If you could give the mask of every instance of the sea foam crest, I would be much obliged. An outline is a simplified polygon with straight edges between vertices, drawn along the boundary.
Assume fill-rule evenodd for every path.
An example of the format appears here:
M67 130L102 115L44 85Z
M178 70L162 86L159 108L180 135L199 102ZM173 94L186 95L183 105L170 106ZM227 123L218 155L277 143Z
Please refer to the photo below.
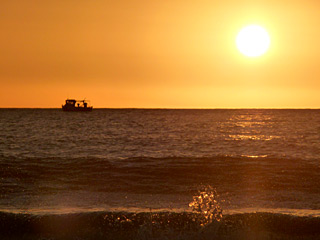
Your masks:
M189 207L195 212L198 213L198 220L202 226L204 226L211 223L215 221L219 222L222 218L222 209L220 205L219 196L217 193L216 189L210 186L205 186L201 187L196 196L193 196L193 201L189 203Z

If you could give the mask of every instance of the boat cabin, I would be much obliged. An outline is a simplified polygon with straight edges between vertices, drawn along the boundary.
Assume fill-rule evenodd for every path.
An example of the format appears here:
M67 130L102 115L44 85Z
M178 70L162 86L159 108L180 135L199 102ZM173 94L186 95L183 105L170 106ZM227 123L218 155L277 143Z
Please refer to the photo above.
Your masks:
M92 111L92 106L89 107L88 105L88 101L86 100L82 100L68 99L65 101L65 105L62 105L63 112L64 111Z

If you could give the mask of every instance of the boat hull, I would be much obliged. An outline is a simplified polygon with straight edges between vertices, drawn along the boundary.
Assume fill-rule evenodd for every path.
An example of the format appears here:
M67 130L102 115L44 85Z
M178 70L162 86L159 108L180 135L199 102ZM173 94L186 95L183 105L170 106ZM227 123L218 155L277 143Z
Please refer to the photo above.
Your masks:
M63 111L72 112L91 112L93 108L91 107L79 107L69 106L63 105L62 108Z

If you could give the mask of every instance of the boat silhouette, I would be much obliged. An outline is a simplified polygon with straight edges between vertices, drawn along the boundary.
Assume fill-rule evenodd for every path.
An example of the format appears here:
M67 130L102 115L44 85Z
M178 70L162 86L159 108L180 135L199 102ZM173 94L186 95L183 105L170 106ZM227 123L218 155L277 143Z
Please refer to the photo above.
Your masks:
M85 112L92 111L93 107L88 105L88 101L87 100L83 100L67 99L64 105L62 105L62 109L63 111L78 112Z

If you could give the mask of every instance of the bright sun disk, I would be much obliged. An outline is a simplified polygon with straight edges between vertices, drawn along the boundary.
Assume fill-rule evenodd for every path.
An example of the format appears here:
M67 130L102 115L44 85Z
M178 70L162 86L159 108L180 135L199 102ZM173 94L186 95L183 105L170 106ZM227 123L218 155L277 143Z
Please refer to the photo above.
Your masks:
M260 26L256 25L251 25L243 28L238 34L236 38L236 43L237 47L241 53L249 57L257 57L262 55L269 49L270 43L270 38L268 33L265 29Z

